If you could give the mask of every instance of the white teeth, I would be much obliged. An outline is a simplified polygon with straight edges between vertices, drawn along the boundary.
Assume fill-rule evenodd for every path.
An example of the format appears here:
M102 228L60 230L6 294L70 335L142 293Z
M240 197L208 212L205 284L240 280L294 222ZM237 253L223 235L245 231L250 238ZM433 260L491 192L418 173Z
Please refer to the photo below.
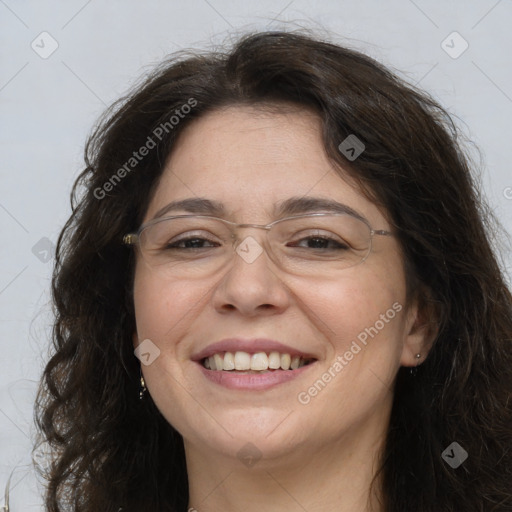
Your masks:
M251 356L247 352L237 351L235 354L234 358L235 368L237 370L249 370L251 366Z
M268 363L268 356L263 352L258 352L260 353L253 354L251 358L251 370L267 370L269 366Z
M272 352L269 354L268 361L268 367L272 369L279 369L280 367L280 356L278 352Z
M203 360L203 366L208 369L218 371L231 371L235 370L242 371L250 371L287 370L294 370L302 367L311 362L311 360L305 359L299 356L292 356L289 354L280 354L274 351L268 354L264 352L260 352L252 354L242 351L235 352L217 353Z
M224 356L223 369L226 370L234 370L235 368L234 355L230 352L226 352Z
M217 370L222 370L223 368L224 361L223 358L220 354L214 354L214 358L215 364Z
M288 354L282 354L280 358L280 364L282 369L287 370L290 368L291 358L292 357Z

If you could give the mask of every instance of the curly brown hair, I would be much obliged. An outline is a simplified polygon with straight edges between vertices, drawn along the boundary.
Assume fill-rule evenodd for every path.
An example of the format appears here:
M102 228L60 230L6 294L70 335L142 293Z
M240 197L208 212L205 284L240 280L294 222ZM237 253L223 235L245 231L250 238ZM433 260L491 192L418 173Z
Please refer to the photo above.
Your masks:
M404 252L410 292L423 297L423 307L435 312L438 334L430 354L413 377L402 367L396 378L393 407L382 466L384 509L390 512L504 512L512 509L512 298L491 245L491 235L500 229L479 195L470 158L459 143L462 135L449 114L431 96L417 89L368 56L302 32L263 32L243 36L227 51L180 53L169 58L106 112L85 146L85 168L74 184L71 196L72 213L59 236L52 285L54 310L53 353L45 369L36 406L37 423L43 437L54 449L54 459L47 479L46 510L79 512L186 511L188 500L188 484L182 437L160 414L150 397L139 401L139 364L133 353L132 335L135 330L133 295L134 254L122 244L123 234L138 229L176 139L183 129L206 112L235 104L264 105L288 102L313 110L321 117L324 146L330 157L356 179L370 199L386 208ZM154 148L127 173L118 172L153 132L192 99L197 103L178 124L163 131ZM367 147L355 162L348 162L337 147L350 134L356 134ZM455 440L470 454L464 464L455 471L441 457L442 451ZM111 181L116 171L123 179Z

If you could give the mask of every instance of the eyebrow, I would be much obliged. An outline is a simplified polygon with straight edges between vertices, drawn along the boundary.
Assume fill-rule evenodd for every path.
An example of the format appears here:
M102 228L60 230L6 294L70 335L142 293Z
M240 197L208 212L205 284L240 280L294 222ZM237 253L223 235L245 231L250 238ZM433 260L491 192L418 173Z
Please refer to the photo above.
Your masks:
M223 204L217 201L211 200L204 198L189 198L181 200L173 201L157 211L152 220L162 217L168 213L179 211L184 211L189 213L216 216L220 217L226 214L226 210Z
M292 197L277 204L274 210L279 217L284 216L291 216L300 214L321 212L326 213L339 213L351 215L361 220L366 221L364 217L355 210L347 205L339 202L332 199L319 197L307 196L303 196L301 197Z
M278 218L309 213L338 213L347 214L364 221L368 222L362 215L349 206L334 200L326 198L309 196L304 196L300 197L292 197L278 203L274 206L274 215ZM204 198L188 198L171 202L156 212L152 220L162 217L169 213L180 211L201 215L208 215L222 217L226 215L226 209L221 202Z

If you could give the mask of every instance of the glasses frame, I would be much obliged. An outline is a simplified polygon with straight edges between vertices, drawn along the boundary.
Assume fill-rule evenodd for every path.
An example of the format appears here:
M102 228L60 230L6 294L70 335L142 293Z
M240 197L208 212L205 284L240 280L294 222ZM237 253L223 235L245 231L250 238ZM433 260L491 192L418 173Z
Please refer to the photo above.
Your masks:
M268 233L274 225L284 221L299 218L303 218L329 216L343 216L347 215L361 221L369 227L370 237L370 246L367 254L357 265L367 259L372 250L374 236L395 236L392 232L381 229L374 229L365 218L348 213L332 212L317 212L292 216L282 218L265 225L245 223L238 223L226 220L216 216L192 214L168 216L154 219L140 226L136 232L128 233L123 236L123 244L130 246L138 246L140 251L140 238L142 233L145 229L161 222L177 218L202 218L218 220L232 228L232 230L240 228L250 228L265 229ZM235 233L232 233L232 238L235 238Z

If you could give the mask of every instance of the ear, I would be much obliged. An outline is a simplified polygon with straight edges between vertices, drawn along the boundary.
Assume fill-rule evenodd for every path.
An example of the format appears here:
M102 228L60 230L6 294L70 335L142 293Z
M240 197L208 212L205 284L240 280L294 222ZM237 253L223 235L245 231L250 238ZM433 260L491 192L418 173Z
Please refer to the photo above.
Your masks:
M430 294L424 290L416 295L416 297L407 308L406 315L405 338L400 362L402 366L411 367L420 365L425 361L430 351L438 333L439 321L438 311L430 297Z
M134 349L137 348L137 347L139 344L137 332L134 332L132 336L132 340Z

